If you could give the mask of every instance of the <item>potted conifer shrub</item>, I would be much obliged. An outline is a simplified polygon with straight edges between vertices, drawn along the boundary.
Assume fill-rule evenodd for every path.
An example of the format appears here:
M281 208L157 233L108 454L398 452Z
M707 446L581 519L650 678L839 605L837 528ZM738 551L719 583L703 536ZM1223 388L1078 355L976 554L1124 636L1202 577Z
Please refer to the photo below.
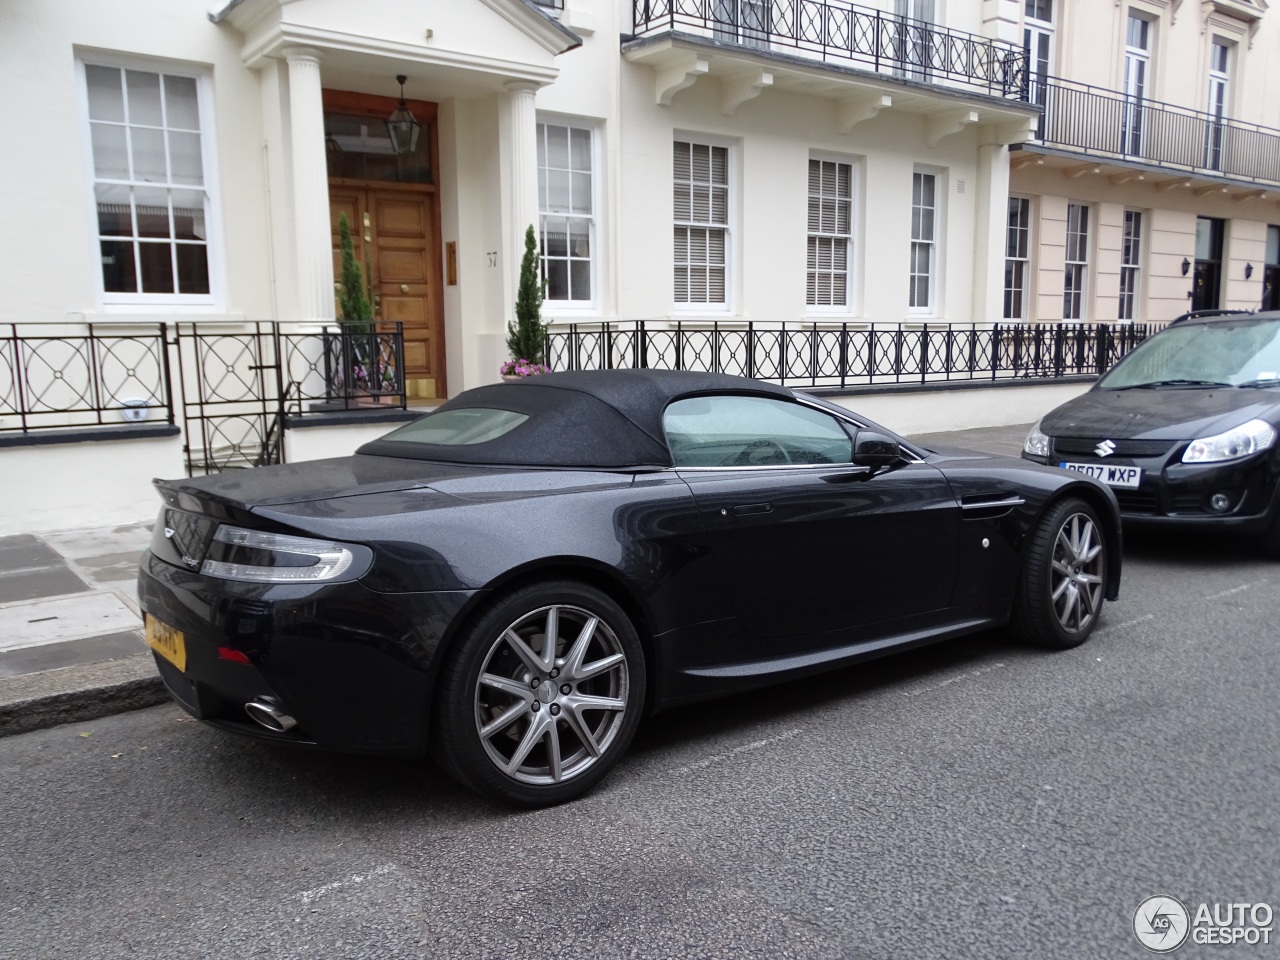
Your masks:
M543 291L539 275L539 261L534 228L531 224L525 233L525 248L521 263L514 319L507 324L507 345L511 358L500 367L500 374L505 381L550 372L550 367L546 364L547 326L541 318L541 305L543 301Z

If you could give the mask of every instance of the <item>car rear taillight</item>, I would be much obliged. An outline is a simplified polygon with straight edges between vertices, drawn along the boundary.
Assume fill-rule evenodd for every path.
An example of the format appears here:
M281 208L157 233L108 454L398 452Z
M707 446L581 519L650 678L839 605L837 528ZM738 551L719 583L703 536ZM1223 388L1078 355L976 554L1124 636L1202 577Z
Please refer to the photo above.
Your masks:
M208 556L199 569L203 575L229 580L268 583L305 583L352 578L344 577L355 561L355 551L362 549L330 541L264 532L223 524L217 530L213 537Z

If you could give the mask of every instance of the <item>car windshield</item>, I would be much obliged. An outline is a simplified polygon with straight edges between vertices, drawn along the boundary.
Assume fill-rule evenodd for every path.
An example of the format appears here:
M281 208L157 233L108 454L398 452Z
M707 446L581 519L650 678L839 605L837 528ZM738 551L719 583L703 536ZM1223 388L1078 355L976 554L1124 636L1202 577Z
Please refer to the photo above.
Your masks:
M1142 343L1100 380L1098 389L1115 390L1162 386L1191 388L1211 386L1260 387L1280 386L1280 319L1217 321L1173 326Z

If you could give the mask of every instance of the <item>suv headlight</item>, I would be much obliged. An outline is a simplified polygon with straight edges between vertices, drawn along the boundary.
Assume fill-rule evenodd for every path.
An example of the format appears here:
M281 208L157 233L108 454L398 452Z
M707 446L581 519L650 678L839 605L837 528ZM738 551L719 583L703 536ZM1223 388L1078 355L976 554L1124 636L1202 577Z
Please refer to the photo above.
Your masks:
M296 583L334 580L346 573L356 559L354 551L360 549L329 541L257 531L224 524L217 529L213 538L214 544L228 545L217 551L226 559L205 559L200 569L203 575L229 580L268 583Z
M1024 450L1028 455L1045 458L1049 458L1050 448L1050 438L1040 430L1040 420L1030 430L1024 443Z
M1277 436L1275 429L1265 421L1255 419L1218 435L1193 440L1183 454L1182 463L1209 463L1239 459L1269 448L1274 444Z

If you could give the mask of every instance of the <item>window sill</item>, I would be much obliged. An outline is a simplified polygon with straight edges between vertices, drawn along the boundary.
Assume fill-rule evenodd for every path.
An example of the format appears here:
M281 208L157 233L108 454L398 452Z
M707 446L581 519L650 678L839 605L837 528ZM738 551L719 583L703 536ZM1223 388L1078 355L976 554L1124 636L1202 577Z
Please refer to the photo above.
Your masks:
M130 440L178 436L181 431L177 425L166 423L152 424L132 424L116 426L79 427L42 429L25 432L0 433L0 448L121 440Z
M198 308L165 306L148 309L136 308L104 308L97 311L74 312L65 315L68 322L129 326L148 325L164 322L170 323L187 322L238 324L249 322L244 314L232 314L212 308Z

